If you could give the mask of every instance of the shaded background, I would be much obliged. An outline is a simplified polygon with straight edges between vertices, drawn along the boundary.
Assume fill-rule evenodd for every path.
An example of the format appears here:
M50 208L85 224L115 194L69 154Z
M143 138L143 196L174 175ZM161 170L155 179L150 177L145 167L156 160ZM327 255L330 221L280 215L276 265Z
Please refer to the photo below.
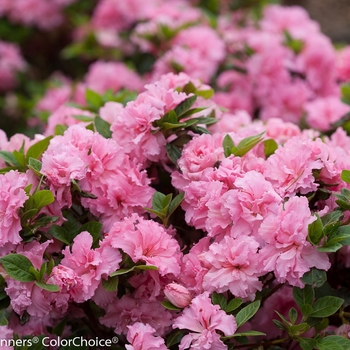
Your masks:
M335 43L350 43L350 0L283 0L281 4L288 5L296 5L303 6L309 13L310 17L319 23L323 32L332 39Z

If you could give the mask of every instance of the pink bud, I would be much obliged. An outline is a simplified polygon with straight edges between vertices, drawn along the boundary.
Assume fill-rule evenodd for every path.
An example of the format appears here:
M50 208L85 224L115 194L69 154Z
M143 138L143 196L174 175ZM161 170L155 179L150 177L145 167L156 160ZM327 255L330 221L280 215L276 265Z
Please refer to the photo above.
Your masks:
M189 290L183 286L179 284L175 283L170 283L165 287L164 292L165 295L170 302L175 306L180 308L184 308L190 304L192 299L192 296Z

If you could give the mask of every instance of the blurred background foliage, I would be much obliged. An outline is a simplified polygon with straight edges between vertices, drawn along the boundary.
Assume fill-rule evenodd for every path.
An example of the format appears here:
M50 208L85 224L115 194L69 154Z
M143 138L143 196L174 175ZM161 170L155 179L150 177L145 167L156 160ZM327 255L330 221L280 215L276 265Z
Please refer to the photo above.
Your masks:
M88 69L89 65L97 59L128 60L130 64L142 75L153 63L152 55L145 54L137 54L132 57L124 57L116 50L99 47L93 35L88 35L83 42L72 42L72 35L76 29L88 26L89 20L98 1L92 0L79 0L64 9L64 21L61 25L50 30L42 30L32 26L26 26L12 23L5 17L0 17L0 40L17 43L27 64L27 70L19 75L16 89L0 93L0 129L4 130L9 137L16 133L23 133L31 137L41 130L35 124L35 114L34 107L52 81L48 80L56 72L60 72L75 81L80 81ZM349 0L281 0L231 0L225 1L231 9L252 11L257 18L263 7L269 3L280 3L284 5L299 5L305 7L312 18L319 22L324 33L328 35L336 42L350 42L350 33L347 25L350 20L350 7ZM205 12L214 18L221 10L221 0L199 0L199 4Z

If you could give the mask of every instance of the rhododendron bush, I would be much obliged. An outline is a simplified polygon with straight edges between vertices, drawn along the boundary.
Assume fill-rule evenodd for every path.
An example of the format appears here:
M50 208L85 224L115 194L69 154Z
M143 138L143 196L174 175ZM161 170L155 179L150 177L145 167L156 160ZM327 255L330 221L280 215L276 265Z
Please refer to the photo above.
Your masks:
M105 348L134 350L177 349L350 349L350 292L349 287L350 247L350 47L336 48L300 7L285 7L267 2L156 0L100 0L77 20L70 9L80 4L74 1L27 1L14 0L0 3L0 15L8 27L25 25L29 31L72 30L70 41L61 51L61 60L86 67L84 73L76 76L56 70L44 83L35 77L34 62L26 62L20 51L20 42L0 41L0 86L6 119L11 108L30 116L27 134L18 132L10 136L0 129L0 339L46 339L46 343L28 343L27 349L67 349L71 347L57 344L58 339L119 339ZM38 88L27 98L32 100L27 109L20 109L29 84L22 74ZM78 348L102 348L85 344ZM25 9L34 5L36 12ZM47 339L56 340L47 346Z

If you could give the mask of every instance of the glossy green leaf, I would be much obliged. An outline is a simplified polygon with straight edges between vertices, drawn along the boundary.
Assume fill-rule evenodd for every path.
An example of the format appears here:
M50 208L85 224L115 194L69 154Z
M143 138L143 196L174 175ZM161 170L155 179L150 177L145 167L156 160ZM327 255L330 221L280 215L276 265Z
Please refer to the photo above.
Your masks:
M183 309L177 307L170 302L171 301L165 300L167 301L164 301L161 303L166 309L174 311L179 311Z
M311 317L319 318L328 317L332 315L337 311L338 311L341 306L344 302L345 301L341 298L336 297L332 296L325 296L315 301L314 305L313 306L313 311L310 316Z
M195 95L189 97L183 101L176 107L175 107L174 111L178 117L180 117L192 107L195 102L197 98L197 96Z
M113 276L115 277L109 277L108 280L102 279L102 284L104 289L109 292L113 292L117 291L119 282L119 277L117 276Z
M97 115L94 120L95 127L97 132L99 132L103 137L107 138L111 138L112 134L111 130L110 129L110 124Z
M35 284L41 288L47 291L52 292L59 292L60 290L59 286L58 286L54 284L47 284L42 282L36 281L35 280Z
M246 306L237 313L236 317L237 327L239 327L249 320L249 319L253 317L258 310L260 306L260 300L256 300L258 301L255 301Z
M278 149L278 145L275 140L271 139L268 139L263 142L264 144L264 153L266 157L267 158L274 154L277 149Z
M39 159L46 150L48 147L53 136L49 136L44 139L41 140L32 145L28 150L26 154L26 159L28 163L29 158Z
M44 207L54 202L55 198L53 194L50 190L42 190L37 192L33 194L34 207L39 211Z
M316 212L316 220L311 223L308 227L308 239L311 243L316 245L319 244L319 243L323 236L323 226L322 221L318 214Z
M30 273L30 268L34 268L32 262L26 257L20 254L10 254L1 258L0 260L7 274L14 279L23 282L30 282L36 280L36 276L31 272Z

